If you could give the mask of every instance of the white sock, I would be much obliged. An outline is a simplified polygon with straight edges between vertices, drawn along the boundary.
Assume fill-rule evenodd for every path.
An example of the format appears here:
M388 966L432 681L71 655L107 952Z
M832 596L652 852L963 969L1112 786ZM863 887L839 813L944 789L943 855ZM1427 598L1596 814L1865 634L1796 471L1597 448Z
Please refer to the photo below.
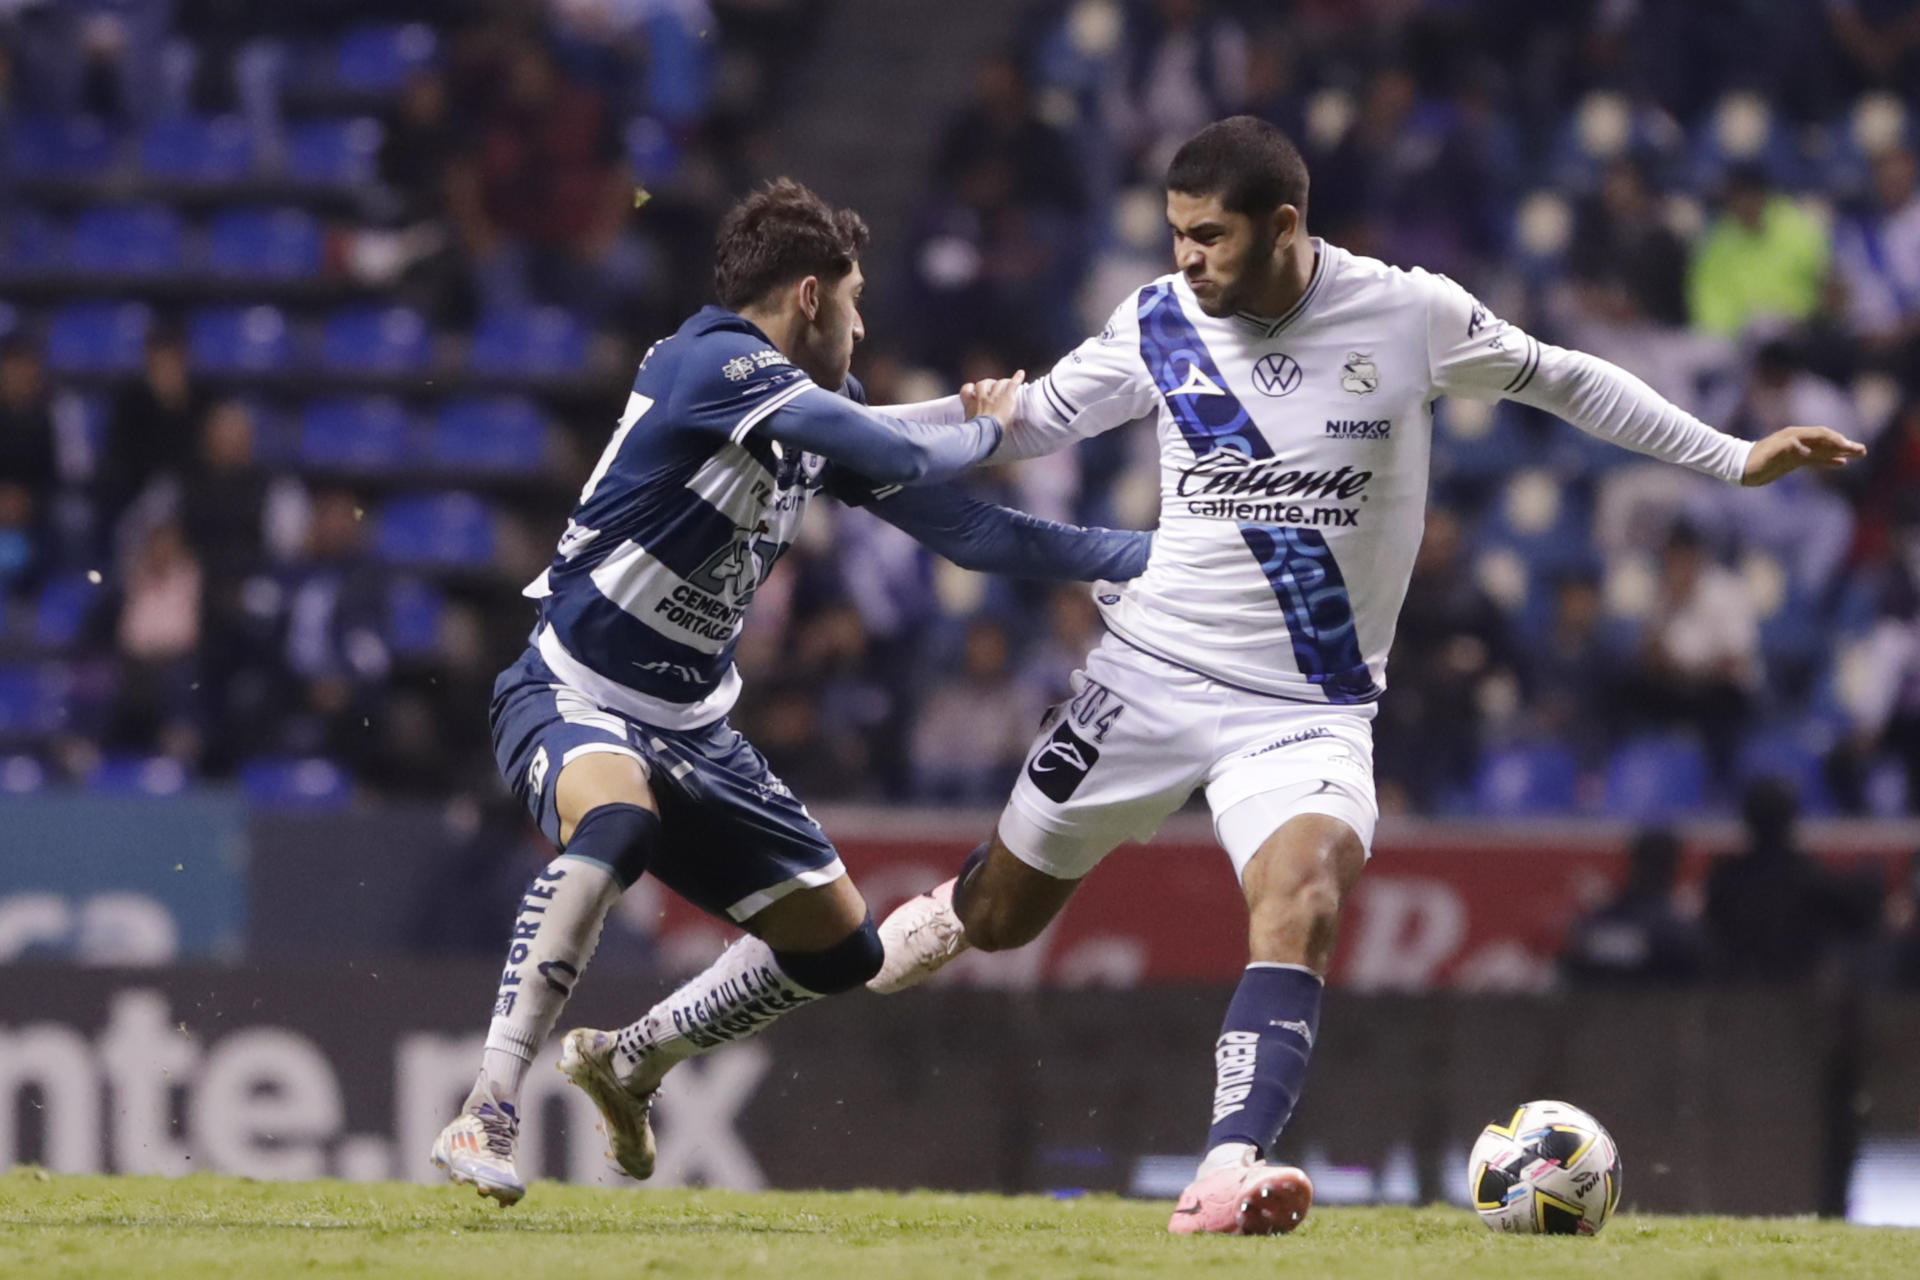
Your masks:
M521 1087L532 1060L548 1040L576 982L593 955L606 916L623 891L617 879L600 863L562 856L550 863L529 886L519 907L482 1059L481 1083L490 1088L495 1100L517 1108Z
M798 985L781 970L771 948L750 934L734 941L708 969L697 975L617 1034L614 1058L617 1077L638 1093L651 1090L674 1064L758 1033L778 1017L822 996Z
M1255 1162L1258 1157L1257 1149L1250 1144L1238 1142L1226 1142L1211 1149L1203 1159L1195 1176L1195 1182L1208 1177L1224 1169L1239 1167Z

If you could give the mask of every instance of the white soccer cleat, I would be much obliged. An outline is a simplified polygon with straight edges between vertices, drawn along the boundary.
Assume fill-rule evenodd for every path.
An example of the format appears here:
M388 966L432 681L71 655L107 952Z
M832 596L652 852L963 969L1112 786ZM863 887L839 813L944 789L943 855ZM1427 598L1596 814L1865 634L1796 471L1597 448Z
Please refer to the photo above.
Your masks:
M951 903L956 881L950 879L926 893L908 900L888 915L877 930L883 945L883 961L880 971L866 983L868 989L880 994L893 994L921 983L970 947L962 925Z
M603 1118L602 1130L610 1141L609 1155L627 1175L639 1180L649 1179L654 1169L657 1148L650 1124L650 1111L658 1092L657 1088L639 1094L629 1090L617 1077L613 1063L615 1035L605 1031L582 1028L571 1031L564 1037L558 1070L592 1099Z
M431 1161L456 1183L475 1186L479 1195L495 1199L502 1207L510 1207L523 1198L527 1190L514 1165L519 1121L512 1107L496 1102L489 1093L477 1087L460 1114L440 1132L431 1149Z

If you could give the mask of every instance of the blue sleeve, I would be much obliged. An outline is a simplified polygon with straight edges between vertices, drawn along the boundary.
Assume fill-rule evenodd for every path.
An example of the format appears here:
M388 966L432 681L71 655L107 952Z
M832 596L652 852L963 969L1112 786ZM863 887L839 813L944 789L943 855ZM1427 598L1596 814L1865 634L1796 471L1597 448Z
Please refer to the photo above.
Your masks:
M879 484L915 484L947 479L983 461L998 447L1003 433L999 421L983 415L958 424L925 423L899 419L859 405L848 398L808 384L803 392L784 400L753 425L776 441L793 445L853 469Z
M972 498L953 485L943 484L904 489L871 502L868 509L962 568L1012 577L1089 581L1123 581L1137 576L1145 569L1152 542L1152 533L1083 527L1053 522Z

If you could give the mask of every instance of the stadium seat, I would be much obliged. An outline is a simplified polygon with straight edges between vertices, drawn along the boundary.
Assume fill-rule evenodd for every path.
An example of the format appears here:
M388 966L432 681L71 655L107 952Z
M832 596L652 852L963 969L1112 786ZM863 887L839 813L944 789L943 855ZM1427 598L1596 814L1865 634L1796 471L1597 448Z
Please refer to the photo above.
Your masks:
M254 426L254 458L257 465L274 470L290 470L298 467L304 424L298 415L281 411L269 402L247 400Z
M43 734L58 727L62 715L59 682L38 666L0 666L0 736L15 738Z
M1477 807L1483 817L1523 817L1571 813L1577 807L1579 768L1572 751L1554 744L1519 744L1485 753L1474 784Z
M630 121L624 132L625 153L637 180L643 184L662 182L671 177L681 161L681 150L671 131L657 119L641 116Z
M440 623L445 604L443 594L432 584L413 577L402 577L391 583L388 594L388 642L394 654L405 659L432 655L438 648Z
M43 765L34 756L23 754L13 754L0 759L0 794L16 795L33 793L42 789L47 784L47 772Z
M1637 821L1664 820L1701 807L1706 799L1708 769L1704 751L1692 737L1678 735L1633 739L1616 750L1608 766L1605 793L1605 815Z
M1815 815L1832 813L1835 807L1826 783L1818 725L1790 725L1766 729L1751 737L1743 744L1736 768L1737 776L1743 784L1762 777L1781 778L1796 787L1804 812Z
M184 792L189 780L189 773L179 760L166 756L148 757L114 755L104 758L86 780L89 789L100 794L123 795L169 796Z
M189 322L189 349L192 365L202 373L233 374L279 372L292 364L292 339L286 319L280 308L264 305L204 309L194 313Z
M42 587L35 608L33 635L34 643L46 649L66 649L77 643L101 594L100 586L88 580L84 574L72 573L54 576Z
M144 340L151 320L148 307L136 302L87 302L69 303L54 314L47 333L46 356L49 368L58 373L122 373L136 370L142 362Z
M1520 553L1534 573L1549 575L1586 566L1594 560L1590 536L1591 523L1586 508L1576 491L1541 468L1513 471L1505 487L1479 526L1479 538L1484 544L1510 546Z
M1516 467L1530 464L1537 451L1534 437L1522 428L1515 406L1448 398L1436 406L1433 458L1434 473L1437 480L1479 484L1506 478Z
M381 515L376 543L380 556L395 564L456 569L484 568L492 562L495 542L491 511L479 498L463 492L403 496L389 501Z
M322 265L322 237L318 222L306 211L294 208L267 209L236 209L223 212L213 219L208 234L208 267L216 274L235 278L284 281L304 279L319 275Z
M109 396L98 390L86 391L64 387L54 398L53 411L58 429L64 432L78 431L92 457L97 459L107 440L110 412Z
M1695 190L1710 191L1718 186L1732 165L1759 164L1774 180L1790 188L1802 186L1811 175L1800 154L1796 139L1801 130L1783 119L1762 95L1743 89L1725 94L1710 114L1691 131L1690 184Z
M346 373L393 374L419 372L427 367L431 353L431 331L420 313L404 306L354 307L337 312L326 322L321 351L322 364L329 370Z
M301 759L261 759L248 762L240 769L241 791L249 801L262 807L278 809L335 810L349 807L352 797L351 780L340 767L326 759L314 757Z
M473 337L469 353L469 369L476 374L512 377L548 377L578 373L586 367L587 335L579 321L564 308L547 306L520 311L494 313L483 317Z
M69 266L75 271L90 274L159 274L178 271L183 266L181 221L177 213L169 207L157 205L95 207L82 212L75 221L69 247Z
M189 116L161 120L148 127L140 141L140 167L148 177L191 183L224 183L240 181L250 176L253 168L253 139L244 121L236 116L202 117Z
M93 116L24 116L9 122L6 135L8 165L15 177L33 179L83 179L101 176L112 166L114 155L113 137L103 121Z
M339 87L357 92L388 93L399 89L409 74L432 63L438 51L436 34L422 22L401 25L386 24L360 26L350 30L339 40L334 63L334 79Z
M6 221L0 236L0 270L16 275L35 274L65 270L68 264L59 228L49 217L37 211L23 208L15 211Z
M519 396L488 399L464 399L447 402L438 412L432 436L431 457L438 466L461 470L535 473L543 469L546 459L546 423L535 405Z
M379 121L366 117L348 119L307 121L293 126L287 136L283 170L286 177L296 182L333 187L346 187L372 180L384 131Z
M330 469L365 471L397 470L411 462L409 418L399 402L389 397L364 397L323 400L308 405L303 417L299 460L306 465Z

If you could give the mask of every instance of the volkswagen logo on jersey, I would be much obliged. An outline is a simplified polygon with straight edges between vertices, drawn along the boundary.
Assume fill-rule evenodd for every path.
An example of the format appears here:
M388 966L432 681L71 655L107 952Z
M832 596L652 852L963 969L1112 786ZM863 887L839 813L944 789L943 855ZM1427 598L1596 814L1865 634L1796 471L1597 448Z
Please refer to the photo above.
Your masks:
M1075 734L1068 724L1062 723L1034 756L1028 766L1028 778L1041 793L1057 803L1063 803L1070 798L1101 755L1098 749Z
M1265 395L1278 398L1289 395L1299 387L1303 379L1301 367L1294 359L1283 353L1271 353L1262 357L1254 367L1252 375L1256 388Z

